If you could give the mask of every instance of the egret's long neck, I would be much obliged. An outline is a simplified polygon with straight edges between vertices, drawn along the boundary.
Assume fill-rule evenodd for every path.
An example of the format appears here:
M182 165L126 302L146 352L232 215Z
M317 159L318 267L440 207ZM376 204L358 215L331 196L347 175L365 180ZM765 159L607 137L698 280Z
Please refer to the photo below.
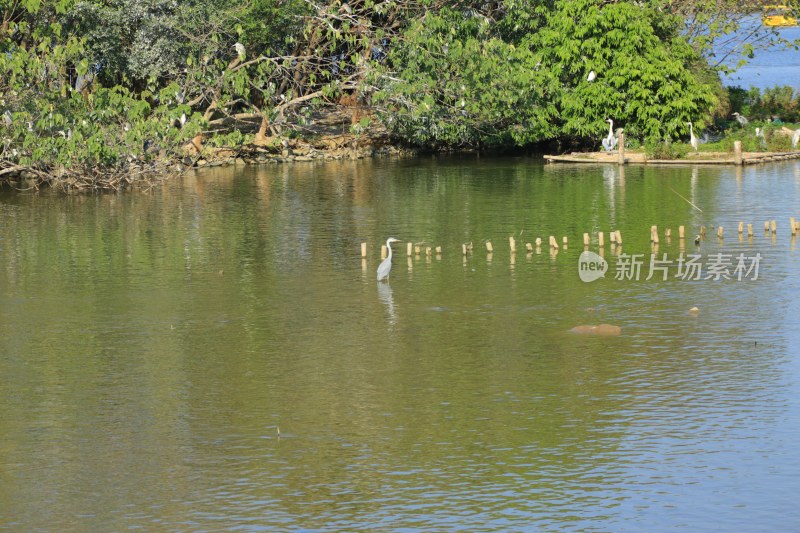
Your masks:
M609 125L610 123L609 130L609 135L610 137L613 136L613 120L609 119Z
M387 257L390 261L392 257L392 250L390 241L387 240L387 243L386 243L388 251L388 255Z
M693 136L693 127L692 123L689 123L690 127L690 135Z

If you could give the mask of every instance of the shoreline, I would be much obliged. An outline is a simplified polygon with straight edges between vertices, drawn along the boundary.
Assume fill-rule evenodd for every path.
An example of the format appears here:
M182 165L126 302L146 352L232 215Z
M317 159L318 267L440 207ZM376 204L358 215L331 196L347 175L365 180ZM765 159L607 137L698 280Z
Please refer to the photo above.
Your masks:
M47 188L67 194L113 192L135 189L149 189L190 170L237 165L279 164L363 159L375 157L413 157L428 153L476 153L476 149L464 150L428 150L403 146L390 136L384 128L376 125L360 133L351 132L350 114L340 108L322 116L304 131L288 130L281 136L276 136L235 146L212 147L213 137L209 137L199 149L190 143L183 147L182 153L147 161L131 156L124 164L104 168L48 169L17 165L8 161L0 161L0 189L7 187L23 192ZM796 159L800 159L800 151L741 152L741 163L737 163L735 153L722 151L690 153L675 159L649 159L642 150L625 150L622 164L704 165L747 165ZM544 163L609 164L621 164L619 152L571 152L543 156Z

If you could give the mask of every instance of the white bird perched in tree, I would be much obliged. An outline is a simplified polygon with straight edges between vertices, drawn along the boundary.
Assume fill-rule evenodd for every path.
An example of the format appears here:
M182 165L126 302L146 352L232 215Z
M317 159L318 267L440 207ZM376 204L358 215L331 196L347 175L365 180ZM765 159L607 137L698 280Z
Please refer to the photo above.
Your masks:
M690 143L696 153L698 150L698 146L699 142L698 138L694 136L693 130L693 126L692 122L687 122L687 123L690 127Z
M234 43L234 47L239 57L239 59L243 61L245 58L245 48L243 44L239 42Z
M798 142L800 142L800 129L796 129L798 130L795 130L792 136L792 149L796 149L798 145Z
M587 76L587 81L590 82L594 81L596 78L596 74L592 69Z
M3 115L3 119L4 123L7 127L10 127L13 123L13 118L11 112L8 110L6 110Z
M387 239L386 244L388 250L388 254L387 258L382 261L379 266L377 270L377 282L388 278L392 265L392 252L391 243L395 242L399 242L399 239L391 237Z
M615 137L613 129L613 119L605 119L610 124L609 129L609 133L607 137L603 138L601 142L604 149L608 152L613 150L617 145L618 139Z
M746 126L749 122L749 120L745 117L741 115L737 112L735 112L731 115L734 116L741 126Z

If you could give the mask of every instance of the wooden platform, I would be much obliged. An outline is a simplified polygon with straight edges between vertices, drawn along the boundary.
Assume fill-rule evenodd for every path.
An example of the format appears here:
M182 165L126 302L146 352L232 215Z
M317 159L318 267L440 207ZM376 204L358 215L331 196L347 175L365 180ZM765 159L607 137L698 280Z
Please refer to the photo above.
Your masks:
M625 152L624 157L625 164L648 164L683 165L687 164L696 165L737 165L736 159L730 153L718 152L703 152L690 154L684 159L667 160L655 159L648 159L643 152ZM620 159L617 151L611 152L574 152L570 154L556 155L545 155L544 159L549 162L588 163L609 163L618 164ZM789 152L742 152L742 164L759 164L768 162L800 159L800 151L793 151Z

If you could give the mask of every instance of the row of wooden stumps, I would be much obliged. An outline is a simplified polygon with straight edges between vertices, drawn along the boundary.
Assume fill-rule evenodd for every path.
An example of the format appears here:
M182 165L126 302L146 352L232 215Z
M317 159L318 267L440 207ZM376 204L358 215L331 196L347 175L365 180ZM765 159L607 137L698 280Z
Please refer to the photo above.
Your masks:
M423 247L421 244L408 242L406 246L406 254L409 258L413 256L419 257L424 252L425 257L431 257L435 252L436 258L441 258L442 250L441 246L432 247L428 246ZM567 236L563 236L560 244L556 236L550 235L548 244L551 252L556 252L562 247L568 249L569 241ZM528 253L541 252L543 242L541 237L537 237L534 241L525 243L525 247ZM612 247L621 246L622 242L621 232L617 230L608 233ZM462 244L462 253L465 257L473 253L475 245L471 242ZM517 253L517 242L514 236L509 236L509 248L512 254ZM600 248L605 247L605 232L597 232L597 243ZM495 249L490 239L484 242L487 254L492 254ZM367 242L361 242L361 259L367 259ZM590 233L583 233L584 248L588 249L590 242ZM381 260L385 259L388 255L387 247L384 243L381 247Z
M764 222L764 233L767 234L777 235L777 221L773 219ZM800 231L800 221L797 221L794 217L790 217L789 222L790 234L794 239ZM659 234L657 226L651 226L650 231L650 240L651 244L658 245L660 241ZM738 235L743 238L745 230L745 223L741 221L738 224ZM754 234L752 222L746 225L747 237L752 238ZM722 240L724 237L724 227L719 225L716 231L718 239ZM707 231L705 226L701 226L699 235L695 239L705 239ZM679 240L683 241L685 237L685 230L684 226L679 226ZM665 238L669 241L671 237L671 229L667 228L664 233Z
M413 255L420 256L424 250L425 255L429 257L435 252L436 256L441 256L442 250L442 246L431 247L429 246L423 247L419 244L408 242L407 245L407 256L410 257ZM367 256L367 242L361 242L361 257L365 259ZM385 259L388 255L388 251L387 247L384 243L381 247L381 260Z
M419 243L408 242L406 246L406 255L410 258L414 256L418 257L423 254L427 257L431 257L435 254L437 259L441 258L442 246L424 246ZM562 248L567 249L569 241L567 236L563 236L560 245L557 237L550 235L548 244L552 254ZM622 246L622 236L619 230L607 232L612 249ZM535 241L525 243L525 247L528 253L541 252L543 241L541 237L537 237ZM777 234L777 221L773 219L764 222L764 233L773 235ZM650 243L655 246L660 244L659 228L655 225L650 227ZM793 238L800 232L800 221L790 216L789 223L790 233ZM605 232L596 232L596 243L602 251L605 246ZM462 253L465 257L473 253L474 249L473 243L462 243ZM517 242L514 236L509 236L509 248L512 254L517 253ZM678 239L682 245L686 239L685 227L681 225L678 229ZM591 233L583 233L583 241L584 249L588 249L591 243ZM699 234L695 238L696 242L706 238L707 228L701 225ZM361 242L361 255L363 259L367 259L367 242ZM494 253L494 246L488 239L485 243L486 252L490 254ZM671 242L672 234L671 228L667 228L663 233L667 243ZM752 238L754 233L752 223L747 223L746 227L747 237ZM738 222L738 233L741 239L745 231L745 222ZM717 236L721 241L724 237L724 226L719 226L716 231ZM381 259L385 259L389 253L384 243L381 247Z

